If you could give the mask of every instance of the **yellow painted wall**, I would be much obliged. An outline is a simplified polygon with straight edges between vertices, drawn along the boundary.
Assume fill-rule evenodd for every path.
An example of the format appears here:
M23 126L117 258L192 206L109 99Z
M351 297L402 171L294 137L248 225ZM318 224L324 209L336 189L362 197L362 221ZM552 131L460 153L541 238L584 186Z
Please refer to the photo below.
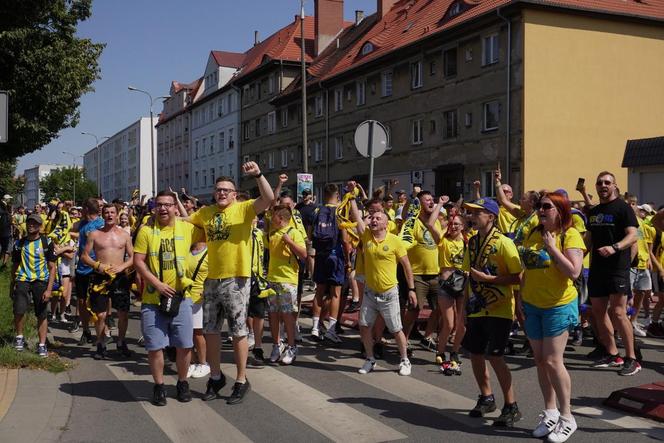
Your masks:
M664 25L656 26L598 19L551 12L529 10L524 12L524 112L523 189L554 189L565 186L573 200L581 197L573 189L579 176L584 176L590 193L594 194L594 181L598 172L608 170L615 173L621 191L627 191L627 170L620 167L627 139L664 136Z

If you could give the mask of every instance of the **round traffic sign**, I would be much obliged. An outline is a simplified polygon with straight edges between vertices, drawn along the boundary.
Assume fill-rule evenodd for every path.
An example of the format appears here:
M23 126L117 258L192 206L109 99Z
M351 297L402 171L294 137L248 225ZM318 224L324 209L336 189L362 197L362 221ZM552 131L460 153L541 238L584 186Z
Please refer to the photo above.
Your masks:
M354 140L357 151L363 156L369 158L377 158L384 154L388 145L388 135L385 126L381 123L375 120L368 120L361 123L356 129L354 136Z

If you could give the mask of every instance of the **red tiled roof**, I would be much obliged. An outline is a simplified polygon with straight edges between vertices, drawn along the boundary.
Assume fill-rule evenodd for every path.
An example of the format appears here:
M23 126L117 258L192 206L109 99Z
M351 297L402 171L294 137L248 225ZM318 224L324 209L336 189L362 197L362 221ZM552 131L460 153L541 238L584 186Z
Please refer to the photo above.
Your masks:
M307 71L313 77L309 82L316 82L330 78L382 56L395 50L459 25L481 15L491 12L500 7L518 3L542 5L596 12L639 17L656 20L664 20L664 0L400 0L378 21L376 13L366 18L359 26L347 28L340 36L340 44L338 50L334 44L316 58ZM451 18L447 12L455 2L461 2L461 12ZM361 49L366 42L371 42L375 49L370 53L362 56ZM298 87L299 79L284 91L284 96Z
M184 89L189 90L197 90L202 80L202 76L201 78L195 80L189 83L181 83L177 81L173 81L172 84L172 89L173 89L175 93L177 93Z
M210 52L219 66L227 67L240 68L245 60L245 53L240 53L225 51L218 51L214 50Z
M192 97L192 103L203 81L203 77L201 77L189 83L181 83L177 81L172 81L172 94L176 94L183 90L187 90L190 97ZM181 109L174 113L167 116L162 112L158 114L158 120L156 126L158 126L164 123L185 112L191 105L185 102L185 106Z

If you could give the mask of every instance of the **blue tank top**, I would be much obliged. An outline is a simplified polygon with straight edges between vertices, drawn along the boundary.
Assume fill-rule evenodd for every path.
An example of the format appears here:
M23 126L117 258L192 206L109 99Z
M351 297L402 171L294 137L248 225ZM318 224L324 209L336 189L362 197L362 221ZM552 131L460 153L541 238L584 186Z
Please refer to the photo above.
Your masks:
M76 273L82 275L89 275L93 270L90 266L86 265L80 258L85 248L87 241L87 237L89 233L102 228L104 225L104 220L100 217L98 217L92 221L82 220L79 229L79 244L78 253L79 259L77 264ZM94 260L95 258L94 251L92 251L90 255Z

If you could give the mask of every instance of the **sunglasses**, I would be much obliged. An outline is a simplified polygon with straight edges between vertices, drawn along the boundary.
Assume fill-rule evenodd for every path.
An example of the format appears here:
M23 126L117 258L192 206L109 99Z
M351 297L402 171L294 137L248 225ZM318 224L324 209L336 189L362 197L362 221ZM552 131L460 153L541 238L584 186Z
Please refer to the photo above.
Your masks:
M609 180L598 180L596 183L597 186L601 186L603 185L608 186L613 184L613 182Z
M535 208L538 210L542 210L547 211L553 209L555 206L553 204L549 203L539 203L535 205Z

